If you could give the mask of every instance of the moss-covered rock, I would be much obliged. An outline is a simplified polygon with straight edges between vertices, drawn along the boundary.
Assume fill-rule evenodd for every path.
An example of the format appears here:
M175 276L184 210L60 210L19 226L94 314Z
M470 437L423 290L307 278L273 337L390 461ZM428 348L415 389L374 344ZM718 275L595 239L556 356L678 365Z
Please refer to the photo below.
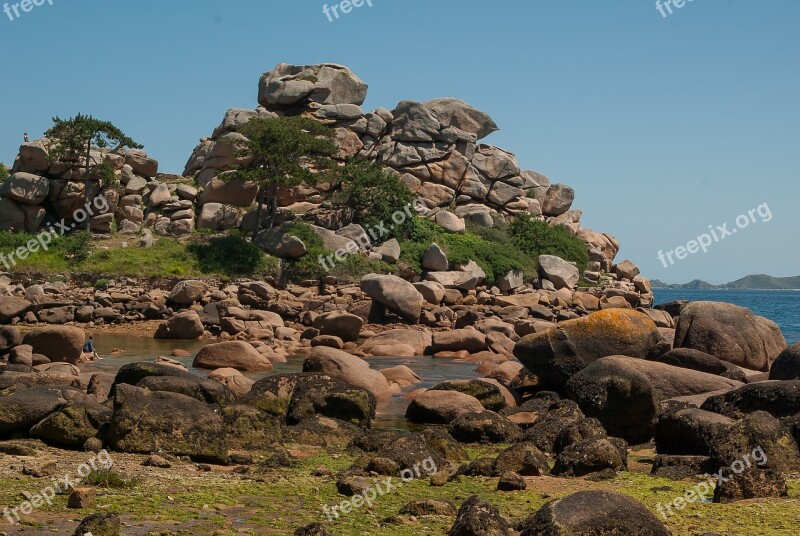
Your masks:
M30 432L31 436L42 440L52 446L75 449L82 448L86 441L91 438L102 439L105 435L113 413L110 408L96 403L72 403L49 415L33 427Z
M112 448L124 452L147 453L161 450L176 455L185 455L197 460L215 463L226 463L228 447L227 434L221 416L211 407L195 399L180 394L165 392L154 392L121 383L116 389L114 401L114 413L109 427L108 440Z

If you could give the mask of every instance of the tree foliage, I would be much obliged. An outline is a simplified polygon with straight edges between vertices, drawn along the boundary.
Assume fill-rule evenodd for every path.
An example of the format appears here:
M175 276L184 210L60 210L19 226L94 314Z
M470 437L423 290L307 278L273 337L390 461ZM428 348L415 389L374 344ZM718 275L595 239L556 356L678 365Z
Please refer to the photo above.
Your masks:
M241 149L237 151L237 156L247 158L250 162L239 166L233 173L221 175L222 180L232 180L237 179L252 182L259 186L258 203L259 201L258 218L253 237L257 234L261 226L262 207L266 202L268 227L273 228L279 187L289 187L301 184L315 184L317 176L311 169L328 170L331 166L330 156L337 151L333 141L334 131L313 119L297 116L273 118L253 118L240 131L248 140Z
M129 137L111 122L96 119L90 115L79 114L74 117L67 119L53 118L53 126L46 132L46 136L54 141L50 149L50 160L70 166L74 169L83 167L84 173L84 191L86 204L90 201L89 196L89 183L91 176L101 180L106 186L114 180L114 172L110 165L104 160L100 162L92 162L91 151L93 147L101 149L108 148L118 149L123 148L140 149L144 147ZM87 219L86 225L88 230L91 221Z
M408 235L413 226L413 218L407 216L401 224L394 223L392 218L397 213L405 213L407 209L411 209L415 196L397 176L388 174L375 164L367 161L350 161L338 171L338 179L342 184L342 189L334 198L334 203L348 212L348 220L367 228L375 228L383 223L390 234L381 238L387 240L393 238L402 238Z
M2 182L6 180L9 176L9 171L3 163L0 163L0 182Z

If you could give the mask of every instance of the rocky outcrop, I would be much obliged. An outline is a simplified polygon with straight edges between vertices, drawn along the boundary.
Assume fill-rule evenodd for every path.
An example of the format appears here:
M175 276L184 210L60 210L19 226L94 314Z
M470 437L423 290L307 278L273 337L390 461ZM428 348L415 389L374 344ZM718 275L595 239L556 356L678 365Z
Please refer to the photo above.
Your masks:
M183 175L194 178L204 191L200 203L216 203L215 213L232 208L248 206L249 195L244 195L245 184L233 187L218 178L244 161L235 151L246 140L239 131L252 118L267 118L290 113L314 118L336 130L337 159L355 158L373 161L399 177L429 208L428 217L450 232L463 232L465 220L490 226L495 219L525 213L557 225L563 225L585 241L592 254L591 270L610 272L619 246L613 237L580 227L580 211L570 211L574 198L574 189L562 184L551 184L546 177L536 172L522 169L512 153L478 141L499 129L489 115L458 99L442 98L426 102L400 101L392 111L381 107L369 113L359 108L366 98L367 85L347 67L331 64L299 66L280 64L260 78L258 96L259 107L252 110L230 108L210 138L203 138L188 160ZM279 204L283 207L298 207L314 224L322 224L312 216L320 206L325 189L301 186L279 192ZM205 225L217 228L235 225L235 218L223 224L209 215L202 219ZM234 196L216 194L222 188L233 188L242 193ZM338 231L347 223L329 222L331 231Z

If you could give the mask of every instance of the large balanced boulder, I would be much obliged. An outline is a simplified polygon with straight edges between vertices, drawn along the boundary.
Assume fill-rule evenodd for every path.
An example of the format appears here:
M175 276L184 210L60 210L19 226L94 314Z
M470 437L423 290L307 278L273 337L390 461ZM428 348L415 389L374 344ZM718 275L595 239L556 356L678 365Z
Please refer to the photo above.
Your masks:
M197 280L188 280L177 283L171 292L168 299L172 302L181 305L191 305L196 302L200 301L208 290L208 286L204 282Z
M11 175L0 187L0 197L6 197L20 203L31 205L39 205L47 198L50 188L50 182L46 177L22 172L18 172Z
M76 364L81 361L83 347L85 340L85 332L80 328L68 326L49 326L41 328L36 328L23 338L23 344L32 346L34 354L41 354L47 357L52 361Z
M570 399L576 401L586 416L597 418L610 435L623 438L633 445L648 441L653 435L656 421L660 411L660 404L658 396L648 376L639 370L628 366L626 361L612 358L603 358L593 363L571 377L565 387Z
M705 352L730 363L752 370L768 371L771 363L787 346L786 341L776 324L762 317L757 317L748 309L728 303L699 301L690 303L681 312L677 322L674 343L674 348L689 348Z
M373 394L377 400L385 400L391 397L392 393L391 388L385 376L378 371L371 369L367 362L357 357L340 350L328 347L318 346L313 348L303 365L303 372L312 372L321 373L355 386L365 389Z
M312 102L322 104L348 104L361 105L366 98L368 86L355 75L349 68L335 64L321 64L302 66L279 64L271 71L264 74L259 81L259 103L266 108L304 106Z
M342 311L334 311L334 312L324 315L315 320L314 327L320 330L320 335L331 335L340 337L345 342L350 342L357 341L364 321L359 317Z
M228 446L226 433L222 418L213 407L188 396L167 392L154 392L121 383L116 389L114 401L114 413L109 427L108 440L112 448L123 452L146 453L162 451L175 455L185 455L197 460L215 463L226 463Z
M532 334L522 338L514 348L514 355L532 372L538 377L543 385L555 389L561 389L569 377L597 359L612 355L625 355L637 358L646 358L654 353L662 341L662 337L655 324L647 315L632 310L622 309L606 309L582 318L566 321L546 331Z
M452 98L440 98L423 103L433 113L444 127L454 127L465 132L476 135L477 139L481 139L498 130L498 127L489 115L458 99Z
M657 536L669 536L670 532L645 506L634 499L621 493L606 491L580 491L546 504L523 524L522 536L586 536L617 535Z
M240 371L271 371L273 367L270 361L250 344L242 341L229 341L204 346L197 354L193 363L193 367L204 369L233 368Z
M418 323L424 299L421 293L410 283L396 276L371 274L361 279L361 289L374 301L386 307L391 311L407 321L414 323Z

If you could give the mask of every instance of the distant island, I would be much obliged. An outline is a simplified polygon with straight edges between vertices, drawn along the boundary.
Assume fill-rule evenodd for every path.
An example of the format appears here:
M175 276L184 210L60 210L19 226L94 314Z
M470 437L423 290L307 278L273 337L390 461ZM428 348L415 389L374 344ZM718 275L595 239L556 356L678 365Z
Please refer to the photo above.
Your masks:
M750 275L729 283L720 285L716 285L697 279L685 284L667 284L657 279L653 279L650 283L652 288L690 289L691 290L714 289L735 289L766 290L789 290L800 289L800 276L788 277L777 277L761 274L759 275Z

